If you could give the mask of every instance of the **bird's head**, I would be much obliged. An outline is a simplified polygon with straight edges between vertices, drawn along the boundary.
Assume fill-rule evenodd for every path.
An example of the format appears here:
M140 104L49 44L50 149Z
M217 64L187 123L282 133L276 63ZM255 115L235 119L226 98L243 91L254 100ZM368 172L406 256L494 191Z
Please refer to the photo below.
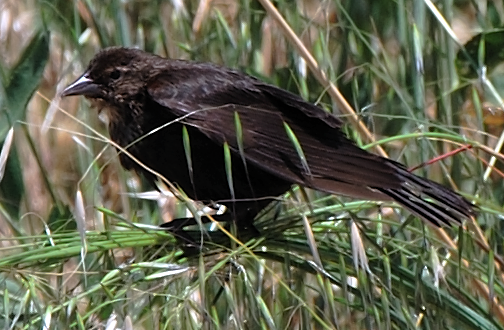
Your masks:
M129 102L131 98L137 97L143 90L144 75L149 74L151 70L148 68L154 63L150 59L154 59L158 57L137 49L115 47L101 50L90 62L85 72L62 92L61 96L82 95L90 99L101 99L112 104L117 104Z

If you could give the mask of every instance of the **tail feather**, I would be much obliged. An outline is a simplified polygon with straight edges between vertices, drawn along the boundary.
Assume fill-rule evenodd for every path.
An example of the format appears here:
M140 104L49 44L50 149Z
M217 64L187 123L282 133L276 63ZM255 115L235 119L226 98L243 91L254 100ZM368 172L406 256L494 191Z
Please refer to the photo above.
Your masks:
M448 225L460 225L464 218L468 219L476 214L475 207L473 204L460 195L449 189L437 183L424 178L419 177L411 173L401 165L396 163L390 163L397 168L396 174L401 178L402 184L401 188L395 189L377 189L392 198L414 214L432 223L437 226Z

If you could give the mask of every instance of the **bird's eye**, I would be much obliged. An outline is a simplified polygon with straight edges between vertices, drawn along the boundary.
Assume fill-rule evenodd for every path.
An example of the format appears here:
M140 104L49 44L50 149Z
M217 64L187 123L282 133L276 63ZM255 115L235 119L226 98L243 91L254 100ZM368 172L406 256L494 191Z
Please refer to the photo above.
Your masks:
M114 80L119 78L121 76L121 72L118 70L113 70L110 74L110 78Z

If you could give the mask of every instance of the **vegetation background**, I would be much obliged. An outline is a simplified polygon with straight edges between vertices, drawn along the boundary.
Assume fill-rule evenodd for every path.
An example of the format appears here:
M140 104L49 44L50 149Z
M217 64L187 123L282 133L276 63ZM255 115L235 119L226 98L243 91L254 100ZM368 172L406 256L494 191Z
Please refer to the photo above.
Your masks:
M91 0L62 1L2 0L0 4L0 139L3 145L0 157L0 322L3 329L448 329L504 329L503 195L501 146L504 140L502 53L504 1L463 0L329 1L307 0L250 1L212 0L189 1ZM158 224L186 214L186 203L148 189L134 173L124 172L106 136L106 118L91 110L83 98L60 99L57 94L80 74L97 50L113 45L135 46L167 57L214 62L239 69L292 91L343 118L347 132L359 145L413 167L420 165L416 172L461 192L480 207L478 218L461 228L433 228L392 204L351 200L295 187L254 222L262 235L240 240L223 228L209 229L202 255L185 256L173 235L155 229ZM199 227L189 233L199 237Z

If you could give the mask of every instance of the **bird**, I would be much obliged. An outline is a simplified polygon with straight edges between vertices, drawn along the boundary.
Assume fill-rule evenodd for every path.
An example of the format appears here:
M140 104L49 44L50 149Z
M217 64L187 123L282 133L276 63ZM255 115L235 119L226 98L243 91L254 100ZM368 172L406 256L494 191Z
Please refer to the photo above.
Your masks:
M404 165L361 149L342 132L343 122L336 116L292 93L237 70L215 64L166 58L134 48L110 47L100 51L95 55L82 75L64 89L62 97L76 95L85 96L95 108L106 110L109 118L108 128L111 140L135 158L119 151L120 163L126 169L142 173L152 184L158 177L141 166L139 162L171 182L193 200L226 206L237 222L253 219L264 207L296 185L328 193L369 200L396 202L424 221L435 226L455 226L476 215L476 206L456 192L442 185L409 172Z

